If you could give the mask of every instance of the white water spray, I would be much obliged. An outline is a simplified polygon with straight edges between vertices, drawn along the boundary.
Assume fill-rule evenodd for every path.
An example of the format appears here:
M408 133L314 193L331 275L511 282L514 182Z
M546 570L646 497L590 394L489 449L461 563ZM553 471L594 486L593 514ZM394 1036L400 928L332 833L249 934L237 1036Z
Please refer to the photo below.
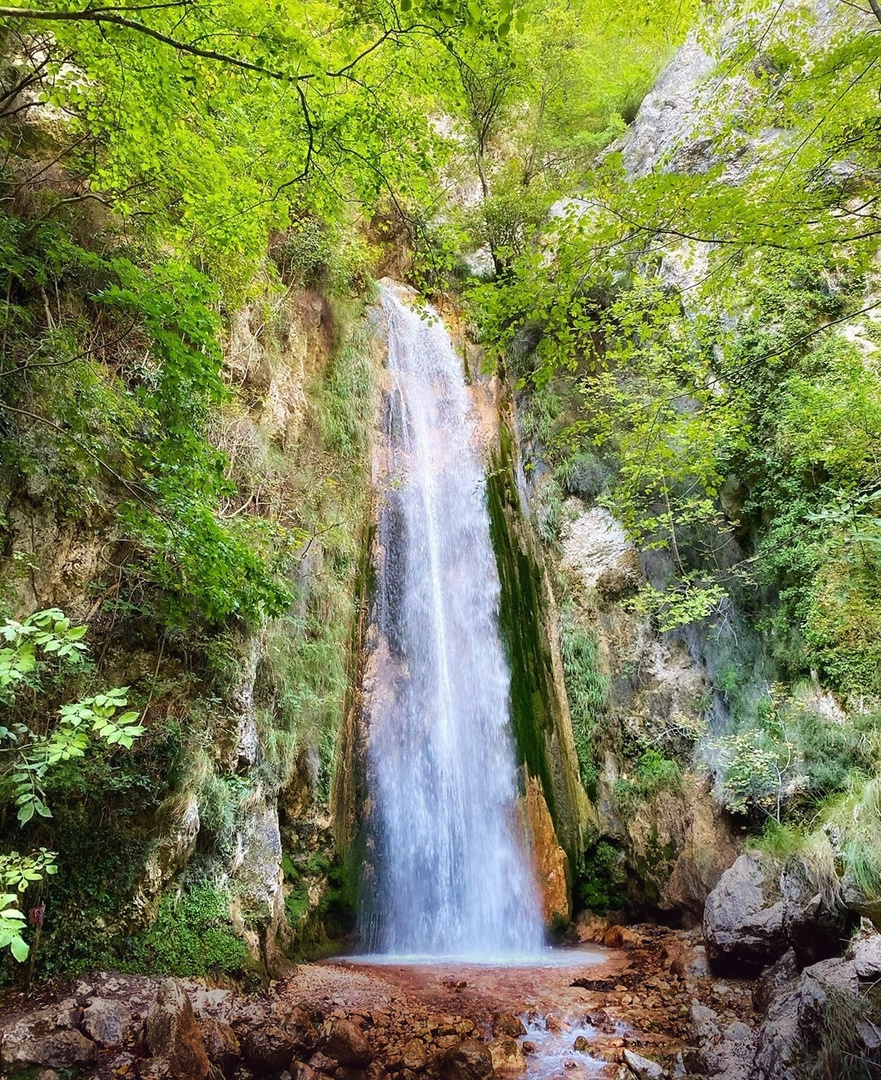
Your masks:
M491 543L483 467L461 362L440 319L432 311L418 313L385 288L382 301L388 318L391 389L387 415L389 461L379 539L383 556L378 578L375 623L378 638L366 700L372 850L360 930L366 947L383 954L506 959L541 951L542 925L530 854L517 808L516 769L509 724L509 674L498 632L499 580Z

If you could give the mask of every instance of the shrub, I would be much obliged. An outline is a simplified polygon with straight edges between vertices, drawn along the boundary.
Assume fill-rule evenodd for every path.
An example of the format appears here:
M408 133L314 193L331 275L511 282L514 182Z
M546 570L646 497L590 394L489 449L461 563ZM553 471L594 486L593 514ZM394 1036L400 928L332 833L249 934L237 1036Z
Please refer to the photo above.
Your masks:
M227 973L241 973L250 966L250 956L245 942L234 933L229 913L229 896L225 891L201 884L177 896L169 894L163 898L157 919L151 930L130 936L121 946L119 968L124 970L182 976Z
M598 775L594 759L594 741L597 728L606 718L608 707L608 679L600 673L597 643L594 636L573 625L570 619L564 619L561 630L561 647L565 682L582 785L592 799L596 800Z
M583 874L577 885L576 896L579 907L600 913L626 909L628 905L628 876L625 857L622 851L607 841L601 840L585 853Z

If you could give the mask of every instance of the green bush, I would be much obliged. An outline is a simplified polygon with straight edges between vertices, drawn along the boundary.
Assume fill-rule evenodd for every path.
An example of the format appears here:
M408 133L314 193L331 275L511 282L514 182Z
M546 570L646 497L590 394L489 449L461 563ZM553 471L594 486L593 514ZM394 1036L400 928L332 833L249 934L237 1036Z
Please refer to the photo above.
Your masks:
M229 914L229 894L202 884L176 896L169 894L163 898L156 922L149 931L134 934L121 943L118 967L122 970L183 976L226 973L241 974L251 966L250 956L244 941L234 933Z
M660 751L650 748L641 753L629 776L619 778L614 785L613 792L618 808L626 812L632 810L639 803L650 799L664 789L679 790L682 783L682 771L678 763L664 756Z
M612 911L626 910L628 903L628 874L624 853L608 841L601 840L584 855L584 869L576 887L576 898L578 907L602 914Z
M561 648L565 682L581 781L590 798L596 800L598 775L594 755L594 749L596 732L606 719L608 711L608 679L599 672L599 659L596 638L573 624L570 618L564 618L561 629Z

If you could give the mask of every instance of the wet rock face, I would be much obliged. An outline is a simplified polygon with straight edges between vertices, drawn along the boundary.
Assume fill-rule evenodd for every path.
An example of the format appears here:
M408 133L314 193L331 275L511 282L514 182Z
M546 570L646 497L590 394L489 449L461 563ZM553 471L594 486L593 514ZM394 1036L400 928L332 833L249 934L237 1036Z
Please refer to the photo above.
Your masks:
M539 780L529 777L524 799L526 818L531 836L536 874L541 892L542 912L545 925L550 927L561 920L568 924L571 915L569 889L569 861L558 840L551 815Z
M643 890L653 907L676 914L684 925L698 926L701 922L707 898L739 854L741 844L732 827L729 817L714 800L709 783L702 778L686 773L678 790L663 790L636 810L626 824L631 860L639 870Z

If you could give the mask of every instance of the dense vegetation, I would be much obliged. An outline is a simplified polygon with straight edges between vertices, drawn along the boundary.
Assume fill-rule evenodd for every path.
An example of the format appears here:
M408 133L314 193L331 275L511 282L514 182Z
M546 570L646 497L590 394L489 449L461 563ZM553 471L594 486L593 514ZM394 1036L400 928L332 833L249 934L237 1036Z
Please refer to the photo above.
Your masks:
M655 630L700 652L713 684L707 719L653 741L610 732L609 679L577 598L562 591L562 650L582 785L595 798L604 750L621 751L630 771L613 793L622 810L678 788L688 767L713 775L716 797L775 848L796 848L854 873L869 892L880 894L878 701L881 694L881 373L876 345L878 115L873 73L881 43L874 18L847 5L818 34L809 8L743 3L723 27L698 3L574 5L561 0L451 4L441 0L131 4L98 8L60 0L44 8L0 8L0 266L0 539L2 856L0 894L22 895L0 915L0 942L23 956L16 906L50 896L42 970L72 970L94 963L243 973L251 962L229 919L252 933L272 921L231 886L229 868L245 816L263 799L285 802L307 777L326 808L336 734L348 691L375 376L365 315L376 275L400 271L424 291L464 303L489 360L518 386L523 436L536 452L532 507L539 536L553 552L572 498L611 509L641 552L645 579L625 602ZM624 159L619 145L652 81L690 29L707 47L738 108L708 98L688 153L642 167ZM343 927L351 884L325 855L301 852L284 863L287 921L306 927L310 883L329 879L321 912ZM195 848L137 913L129 909L160 827L183 820L197 806ZM597 908L627 902L619 850L604 839L586 854L580 900ZM270 407L307 310L316 314L289 431L270 425ZM236 756L241 713L253 716L260 749L253 761ZM45 594L66 596L71 610L30 621ZM48 629L61 644L34 652L25 640ZM72 585L78 559L90 560L87 581ZM241 351L258 351L266 370L256 374ZM55 565L56 542L72 553Z
M572 497L611 509L641 552L645 581L624 604L701 657L712 680L709 725L667 731L656 745L608 731L596 651L582 626L563 634L576 737L599 752L612 741L629 761L630 782L616 785L621 799L676 780L678 762L702 765L714 778L717 799L756 830L766 829L769 847L795 846L816 866L856 876L870 895L881 895L881 854L869 838L879 827L876 777L879 763L881 480L881 380L877 348L877 100L869 73L876 62L879 35L873 14L839 10L819 26L813 9L757 7L719 28L715 81L698 82L691 131L661 160L606 153L565 210L533 233L532 242L509 252L505 278L474 287L470 299L487 350L512 367L527 397L524 431L554 471L535 486L534 511L543 538L555 545ZM582 752L584 780L590 783L597 764Z

